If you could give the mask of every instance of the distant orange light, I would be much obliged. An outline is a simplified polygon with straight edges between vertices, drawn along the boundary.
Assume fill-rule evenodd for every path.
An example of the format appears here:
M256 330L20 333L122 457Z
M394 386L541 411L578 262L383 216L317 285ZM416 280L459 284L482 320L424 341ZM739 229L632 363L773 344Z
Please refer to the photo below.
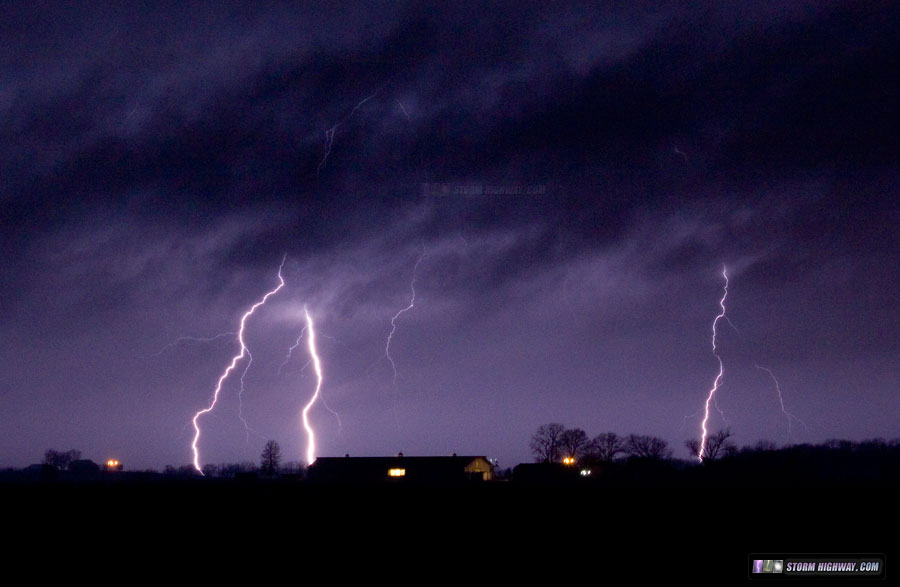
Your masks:
M109 459L106 464L109 468L117 467L119 465L119 461L115 459Z
M564 457L562 461L564 465L571 465L575 464L575 459L572 457Z
M391 468L393 469L389 469L388 474L391 477L401 477L405 476L406 472L405 469L401 468Z

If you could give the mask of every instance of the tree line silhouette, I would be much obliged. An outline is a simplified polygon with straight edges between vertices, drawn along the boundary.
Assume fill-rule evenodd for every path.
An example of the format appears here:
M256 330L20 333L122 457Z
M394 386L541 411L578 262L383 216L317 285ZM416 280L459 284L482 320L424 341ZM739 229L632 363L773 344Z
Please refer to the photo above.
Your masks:
M708 434L702 464L696 457L699 445L696 439L684 442L692 458L676 459L666 440L651 435L600 433L592 438L581 428L567 428L558 422L540 426L529 441L535 464L546 464L551 474L575 479L583 470L586 474L579 482L607 485L668 485L705 486L718 484L743 487L804 485L809 486L837 485L900 486L900 438L886 440L877 438L857 442L832 438L820 444L798 444L780 447L765 439L740 449L733 443L731 430L725 429ZM282 463L280 448L276 441L268 441L264 447L258 463L248 462L208 464L203 467L203 477L217 479L266 478L303 479L307 468L299 462ZM76 478L94 473L98 470L72 464L85 464L78 450L61 451L50 449L45 452L41 464L18 470L9 468L0 472L5 481ZM125 477L187 479L201 476L190 464L178 467L168 465L163 470L127 471ZM494 479L518 481L512 469L495 471Z
M701 444L698 439L686 440L685 445L692 456L691 460L676 459L666 440L654 436L631 434L621 436L612 432L605 432L591 438L580 428L568 428L558 423L541 425L531 438L529 445L536 463L571 467L589 474L588 482L609 484L692 485L722 484L735 486L840 485L897 485L900 481L900 438L889 440L878 438L858 442L832 439L820 444L797 444L779 447L769 440L762 440L753 445L740 448L732 441L732 432L726 428L709 434L704 445L702 462L697 458Z
M585 431L579 428L568 429L560 423L550 423L539 427L538 431L531 438L530 447L536 462L553 463L561 463L566 459L571 459L575 462L592 461L611 462L622 456L628 456L641 458L668 459L672 457L672 451L665 440L656 437L633 434L622 437L612 432L607 432L590 439Z

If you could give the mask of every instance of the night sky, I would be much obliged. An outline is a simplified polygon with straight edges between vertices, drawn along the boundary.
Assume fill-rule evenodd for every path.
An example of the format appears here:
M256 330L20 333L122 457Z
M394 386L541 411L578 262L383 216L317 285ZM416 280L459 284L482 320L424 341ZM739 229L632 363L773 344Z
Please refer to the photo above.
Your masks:
M719 322L718 347L726 372L711 430L729 425L738 445L897 437L900 426L900 311L896 303L900 272L900 7L895 3L814 2L554 3L312 3L238 6L222 2L149 7L135 3L7 2L0 24L0 306L0 466L38 463L46 449L77 449L96 462L115 456L130 470L190 463L193 413L208 405L218 377L240 349L234 334L244 311L277 285L281 259L286 285L248 320L245 339L252 356L242 399L248 434L238 416L239 367L202 423L201 462L257 461L266 439L278 440L286 460L302 461L307 446L298 415L316 387L304 340L283 365L304 324L304 305L315 319L324 375L322 395L341 422L319 402L310 412L321 456L480 454L499 459L501 467L531 460L528 441L539 425L555 421L587 431L648 434L664 437L680 458L690 458L684 442L699 435L701 411L718 369L710 335L728 269L727 323ZM384 351L393 315L409 305L415 268L415 305L396 319L391 349L397 380ZM792 421L782 412L772 379L757 364L776 374Z

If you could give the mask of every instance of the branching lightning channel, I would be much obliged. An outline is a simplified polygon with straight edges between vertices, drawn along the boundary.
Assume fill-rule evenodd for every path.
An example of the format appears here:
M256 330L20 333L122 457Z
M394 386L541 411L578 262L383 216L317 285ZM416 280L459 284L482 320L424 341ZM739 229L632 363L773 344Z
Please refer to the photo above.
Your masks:
M724 422L726 426L730 426L730 423L727 418L723 410L719 406L717 402L717 398L713 397L713 404L715 408ZM719 389L720 389L725 385L720 382Z
M311 465L315 459L315 433L309 422L308 413L318 398L320 393L323 379L321 364L316 347L315 336L315 331L313 321L306 307L304 307L304 311L306 319L308 335L308 347L313 363L317 378L317 382L313 396L303 409L302 414L303 425L306 431L308 440L307 449L307 465Z
M774 383L782 412L784 413L788 420L788 435L789 441L793 441L792 423L795 419L802 424L804 428L807 428L804 422L786 410L779 382L772 371L768 368L755 364L753 365L758 369L767 372Z
M710 405L712 403L719 409L715 401L715 394L721 385L724 374L724 365L716 347L717 325L720 319L725 318L726 310L725 305L728 289L728 283L727 268L723 266L722 275L725 281L723 291L723 295L719 303L721 309L721 313L717 315L712 324L712 343L713 353L718 361L719 367L718 373L710 390L705 405L704 417L701 425L702 431L697 457L699 461L703 462L703 455L706 445L707 433L708 435L707 424L709 419Z
M291 358L293 352L300 344L305 333L307 329L306 324L304 326L295 342L288 350L285 361L280 365L277 374L280 375L283 368L287 365Z
M380 92L380 88L373 93L356 104L350 113L330 128L326 130L325 135L326 150L324 155L317 168L317 174L319 174L325 166L333 145L335 133L339 127L352 117L355 112L367 102L375 97Z
M193 464L196 470L202 475L198 443L201 433L199 425L199 418L213 410L218 400L224 382L242 359L250 354L243 337L246 322L250 316L272 296L278 292L285 284L282 274L282 269L286 259L286 254L278 270L279 285L267 293L246 312L242 316L237 338L241 348L240 353L234 356L229 365L220 376L217 382L210 405L196 413L192 420L195 431L195 435L191 446L193 453ZM242 376L242 390L243 388L243 374ZM242 422L243 417L241 413Z
M176 347L183 342L206 343L215 341L226 336L234 336L238 334L237 332L225 332L209 337L199 337L183 336L166 345L152 356L156 357L162 355L167 349Z
M388 335L385 348L385 355L391 365L393 376L393 382L396 387L397 373L396 366L394 361L390 354L390 347L394 333L396 332L396 320L404 313L414 308L416 295L415 288L416 279L418 267L425 256L424 249L414 266L412 279L410 285L411 296L409 304L404 308L398 311L391 319L391 329Z
M249 435L252 430L250 427L243 414L243 395L245 388L245 377L251 366L253 358L249 348L246 348L246 354L248 359L240 377L240 385L238 395L238 402L239 406L238 411L238 416L245 430L247 444L249 444Z

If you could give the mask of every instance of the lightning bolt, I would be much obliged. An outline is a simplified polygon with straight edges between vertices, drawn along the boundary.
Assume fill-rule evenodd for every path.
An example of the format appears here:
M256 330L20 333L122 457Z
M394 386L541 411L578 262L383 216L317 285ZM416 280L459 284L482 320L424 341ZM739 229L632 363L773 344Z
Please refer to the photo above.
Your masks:
M229 365L219 377L209 406L197 412L192 419L195 435L191 446L193 453L193 466L203 476L198 447L198 443L201 433L198 421L200 417L212 411L217 403L220 392L225 381L238 364L244 357L250 354L243 337L246 322L249 317L273 295L279 291L285 284L282 274L282 269L286 259L285 255L278 270L279 285L267 293L246 312L242 316L237 338L241 348L240 353L234 356ZM241 379L243 391L243 374ZM246 424L241 414L241 420Z
M333 145L335 133L340 126L350 119L357 110L367 102L373 98L380 92L380 88L373 93L356 104L349 114L325 132L326 151L317 168L317 176L325 166Z
M727 315L725 309L725 300L727 296L728 284L727 269L723 266L722 274L725 281L723 295L720 301L721 312L713 322L713 335L712 339L713 351L719 363L719 372L709 393L705 408L705 415L702 425L701 445L697 455L698 459L702 462L707 432L706 426L709 416L709 407L711 402L727 425L728 421L718 404L715 393L723 387L722 379L724 375L723 363L716 349L717 322L723 318L740 337L740 332ZM788 438L793 441L793 423L796 419L808 432L808 428L803 420L799 419L786 409L779 383L772 370L754 363L757 369L767 372L774 384L781 410L788 420ZM685 417L685 421L690 417L697 414Z
M307 323L303 328L294 344L289 349L285 361L279 366L278 375L280 375L283 369L287 364L289 362L293 352L301 343L303 336L307 331L309 327ZM339 433L342 432L342 422L339 413L332 409L328 404L323 394L321 398L324 406L328 411L334 415L338 423ZM310 358L301 369L299 373L303 373L308 366L312 363L314 359ZM330 339L337 340L324 334L322 336Z
M772 371L769 368L763 367L757 364L753 364L756 368L767 372L774 383L782 412L784 413L788 420L788 436L789 440L793 441L792 426L793 421L796 420L802 424L804 428L807 428L805 423L801 420L786 410L779 382Z
M717 328L718 321L725 318L726 311L725 304L728 288L727 268L723 265L723 270L722 275L725 281L723 291L723 295L719 303L722 312L714 319L712 326L712 344L713 352L719 364L719 370L712 387L709 392L705 405L704 417L701 425L702 433L697 458L701 463L703 460L703 453L708 432L707 427L707 423L709 419L710 405L712 403L718 408L715 399L715 393L719 388L724 375L724 367L722 359L718 353L716 344Z
M306 319L306 328L309 332L308 341L308 347L313 363L317 378L317 382L313 396L302 411L302 415L303 425L306 431L308 439L307 450L307 465L311 465L315 459L315 433L309 422L308 413L318 398L320 393L323 378L320 359L317 352L315 340L315 331L312 319L306 307L304 307L304 311Z
M397 312L391 319L391 330L387 338L385 349L385 355L391 365L393 374L393 383L396 388L397 373L396 366L394 361L390 354L390 346L396 330L396 320L404 313L410 310L414 307L416 295L415 286L417 271L418 267L425 255L424 249L414 265L412 280L410 284L411 296L408 306Z

